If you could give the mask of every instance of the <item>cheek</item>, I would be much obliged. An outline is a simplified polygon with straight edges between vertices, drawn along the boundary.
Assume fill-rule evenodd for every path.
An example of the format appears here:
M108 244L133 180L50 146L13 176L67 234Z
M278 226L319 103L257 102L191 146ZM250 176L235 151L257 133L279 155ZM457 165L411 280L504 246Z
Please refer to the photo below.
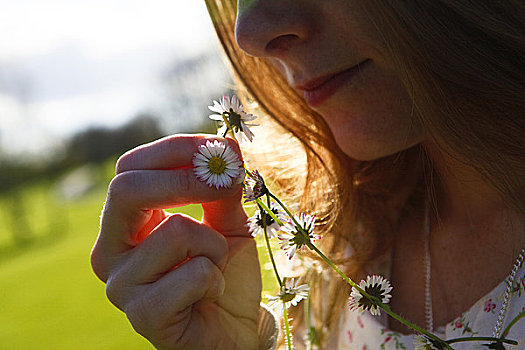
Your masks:
M329 125L337 143L344 152L351 157L360 160L371 160L390 155L413 146L423 140L423 134L422 129L411 115L413 113L411 101L400 82L389 75L383 74L375 67L366 73L360 81L344 89L337 94L319 111Z
M270 63L270 65L277 71L277 75L278 74L284 78L289 82L292 78L292 75L290 71L287 67L281 60L274 58L270 58L266 60Z

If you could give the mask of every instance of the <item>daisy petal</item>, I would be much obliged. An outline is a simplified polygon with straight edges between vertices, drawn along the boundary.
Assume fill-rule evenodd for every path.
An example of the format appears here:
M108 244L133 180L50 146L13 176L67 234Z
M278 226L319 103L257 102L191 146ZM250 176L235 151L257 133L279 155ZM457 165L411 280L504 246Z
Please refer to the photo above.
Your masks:
M214 187L218 189L222 187L231 187L233 183L233 179L238 177L243 174L242 163L236 153L228 146L224 142L216 141L207 141L206 144L198 147L198 152L194 154L192 161L194 168L194 173L198 179L206 183L209 187Z
M227 119L230 126L236 137L241 143L250 142L253 140L254 135L248 127L252 125L247 125L246 122L254 121L257 117L255 115L245 112L243 106L237 96L234 95L230 98L227 94L218 101L213 101L213 106L208 106L208 109L218 114L209 115L209 118L221 122L225 118ZM217 134L222 136L228 129L223 125Z

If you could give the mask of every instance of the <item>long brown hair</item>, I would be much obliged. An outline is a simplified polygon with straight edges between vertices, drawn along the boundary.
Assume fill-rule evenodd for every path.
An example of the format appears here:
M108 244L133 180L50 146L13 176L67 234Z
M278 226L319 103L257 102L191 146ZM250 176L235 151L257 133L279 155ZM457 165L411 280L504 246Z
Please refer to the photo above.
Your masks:
M383 53L390 61L412 100L415 112L413 116L442 150L475 169L487 178L514 209L525 215L525 20L525 3L520 0L493 1L489 0L411 0L401 1L367 0L361 4L383 41ZM278 183L278 188L301 194L299 198L300 207L319 216L323 233L323 249L352 275L358 276L365 265L388 249L396 222L385 207L401 188L412 188L412 202L407 200L405 206L418 201L428 189L430 181L424 181L424 174L433 173L424 149L419 146L379 160L360 162L350 159L340 151L323 119L308 107L266 60L248 56L237 47L234 36L235 4L233 0L206 0L215 28L241 89L280 128L296 138L303 147L306 158L305 169L298 169L299 176L307 174L301 190L294 186L284 176ZM335 329L347 292L338 278L332 278L325 292L313 294L314 315L319 323ZM310 276L312 289L323 289L314 271ZM345 249L349 244L354 252L351 258L345 257ZM321 294L326 305L321 305Z

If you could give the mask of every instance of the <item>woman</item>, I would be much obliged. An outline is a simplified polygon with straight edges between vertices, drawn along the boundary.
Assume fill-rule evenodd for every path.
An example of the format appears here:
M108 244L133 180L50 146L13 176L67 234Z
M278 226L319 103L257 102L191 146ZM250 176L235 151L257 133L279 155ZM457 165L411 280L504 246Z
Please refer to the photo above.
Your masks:
M322 249L356 280L373 273L387 276L393 285L391 310L447 339L459 336L493 336L525 307L525 270L518 256L525 246L525 23L525 5L520 1L417 0L413 1L283 0L207 0L218 33L241 85L275 124L299 140L306 154L307 169L297 168L298 178L308 174L300 196L301 207L321 217ZM213 189L198 181L191 170L191 158L207 137L183 135L164 139L128 152L117 163L117 175L110 186L102 218L101 231L91 257L94 270L107 285L108 298L127 315L135 329L160 349L255 349L272 335L257 324L271 325L271 318L259 309L261 285L255 248L245 226L246 217L239 203L241 188L237 183L228 189ZM350 290L336 276L323 281L324 268L320 271L313 269L307 273L312 290L312 320L324 349L413 348L411 330L392 320L349 311L345 306ZM180 215L167 216L161 209L191 203L202 203L205 214L202 223ZM525 321L514 326L508 336L520 342L514 349L525 348ZM516 264L516 271L505 300L505 281ZM302 319L297 317L296 345L301 343ZM454 347L468 349L474 345L466 343Z

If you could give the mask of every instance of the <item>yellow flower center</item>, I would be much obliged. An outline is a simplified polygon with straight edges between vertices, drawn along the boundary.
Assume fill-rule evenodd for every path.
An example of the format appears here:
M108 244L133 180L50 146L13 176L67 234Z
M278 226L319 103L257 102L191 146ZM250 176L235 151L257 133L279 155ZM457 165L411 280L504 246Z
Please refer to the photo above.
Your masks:
M289 302L293 300L294 299L296 295L295 293L291 293L287 291L287 292L283 293L285 294L280 295L280 299L285 302Z
M209 160L208 165L209 170L214 174L223 174L226 168L226 161L220 157L214 156Z

